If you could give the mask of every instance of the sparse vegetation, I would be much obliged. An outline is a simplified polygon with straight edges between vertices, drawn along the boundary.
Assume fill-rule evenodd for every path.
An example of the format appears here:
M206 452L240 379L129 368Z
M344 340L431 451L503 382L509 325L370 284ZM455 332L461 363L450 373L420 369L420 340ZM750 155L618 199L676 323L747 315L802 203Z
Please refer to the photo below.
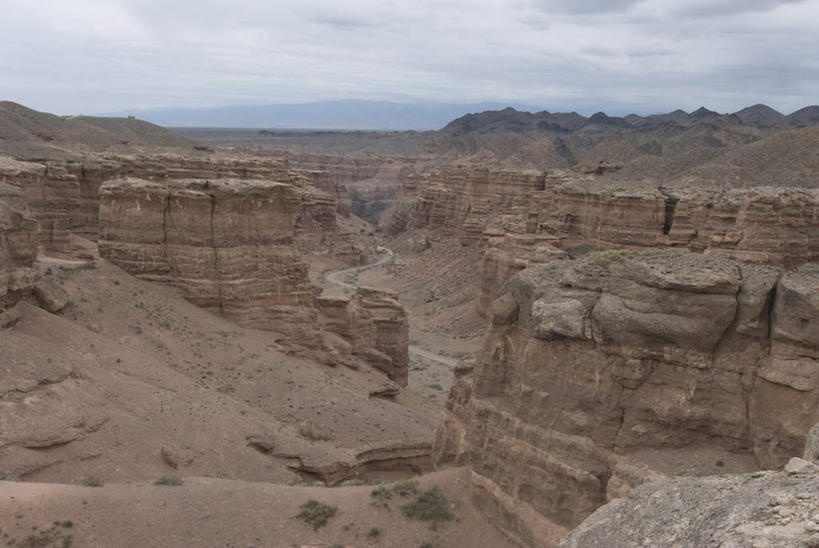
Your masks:
M401 507L402 510L407 517L418 520L428 522L432 530L437 529L438 524L454 520L455 516L448 510L448 501L439 488L435 487L417 495L416 499L412 502Z
M311 499L300 506L301 512L296 516L300 519L317 530L327 524L330 518L336 515L337 511L336 507Z
M800 266L796 269L798 273L807 274L819 274L819 263L807 263Z
M392 498L392 491L388 488L384 486L380 486L371 492L371 497L378 501L384 502Z
M102 487L103 485L102 480L95 476L89 476L83 479L83 485L90 487Z
M70 548L73 543L73 535L68 534L63 529L73 528L73 522L69 521L55 521L50 528L39 531L37 526L32 526L32 531L36 531L19 541L15 538L9 538L9 534L4 534L4 538L7 539L6 546L16 546L22 548Z
M608 250L598 252L591 254L591 261L598 266L606 267L615 262L620 262L630 259L671 257L678 256L690 253L690 249L679 247L670 247L666 248L658 248L634 250L632 249Z
M405 497L417 494L418 490L419 482L415 480L408 480L400 482L393 485L392 488L392 492L402 497Z
M154 481L154 485L167 486L182 486L183 482L182 478L175 476L162 476Z

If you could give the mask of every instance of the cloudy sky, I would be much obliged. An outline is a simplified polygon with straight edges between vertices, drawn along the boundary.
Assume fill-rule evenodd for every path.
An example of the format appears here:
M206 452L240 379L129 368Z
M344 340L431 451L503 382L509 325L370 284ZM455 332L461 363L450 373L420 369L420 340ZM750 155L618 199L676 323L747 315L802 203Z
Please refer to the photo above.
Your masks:
M252 105L338 99L463 102L498 101L536 105L548 110L576 110L587 115L601 109L615 114L656 112L704 106L726 112L761 101L785 112L819 102L819 0L344 0L0 0L0 99L10 99L38 109L63 114L174 106Z

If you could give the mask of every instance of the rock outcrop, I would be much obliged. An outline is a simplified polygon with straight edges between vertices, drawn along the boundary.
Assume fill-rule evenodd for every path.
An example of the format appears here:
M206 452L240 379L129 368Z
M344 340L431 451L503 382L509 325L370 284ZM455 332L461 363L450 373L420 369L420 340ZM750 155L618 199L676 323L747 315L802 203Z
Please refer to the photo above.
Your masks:
M599 548L635 546L783 546L808 548L819 544L819 466L799 473L769 471L749 474L697 478L676 478L641 486L631 491L627 497L616 499L596 511L560 543L560 548Z
M648 248L661 246L684 247L697 252L740 260L789 268L819 259L819 189L784 184L780 186L728 187L723 183L687 185L683 182L670 183L667 187L647 181L614 181L605 176L615 167L601 165L594 169L577 167L571 170L533 171L498 171L486 169L448 168L420 178L407 178L401 190L402 195L382 225L386 233L393 234L406 229L427 228L458 238L464 245L485 244L506 233L543 235L554 239L557 246L570 252L574 249Z
M296 245L306 234L321 233L323 224L336 220L332 201L319 202L305 199L306 194L293 185L252 179L177 179L158 181L127 178L108 181L100 187L100 256L143 279L178 287L187 300L244 325L278 332L276 341L290 352L329 364L357 367L361 362L380 370L399 385L406 386L408 368L408 325L406 314L394 294L360 288L352 298L317 298L322 291L309 283L308 266Z
M321 312L319 319L325 334L324 346L329 350L328 359L332 362L350 364L359 356L376 368L384 372L392 381L401 386L407 386L409 365L409 324L405 311L398 301L396 293L368 288L358 288L352 297L342 296L323 296L318 299L318 305Z
M359 262L362 254L353 244L348 234L340 230L337 220L338 213L349 215L349 199L343 186L324 172L292 170L285 159L250 159L215 156L198 158L180 155L163 154L149 157L135 156L89 156L81 160L50 161L43 163L18 161L0 156L0 181L20 188L26 198L26 204L41 227L40 243L48 253L66 254L72 251L70 235L76 234L92 240L97 240L99 212L99 189L103 182L116 178L133 177L157 182L190 179L232 179L274 181L289 184L295 187L303 204L296 222L296 246L303 252L321 251L342 257L350 262Z
M568 175L564 172L551 175L547 180L545 193L533 194L530 213L537 227L534 231L548 233L560 238L564 248L584 243L594 248L676 246L698 252L757 263L783 266L788 268L819 259L819 189L787 187L760 187L727 189L687 188L682 185L671 188L654 187L644 184L604 184L588 174Z
M485 229L492 224L504 225L505 216L519 216L528 212L530 192L543 191L545 178L544 172L520 172L458 167L442 170L427 177L419 187L419 196L409 221L410 228L422 228L437 229L446 234L460 238L463 244L473 244L481 240Z
M435 442L437 459L472 462L474 499L493 521L526 545L552 545L598 507L643 482L667 475L749 471L782 465L791 455L800 454L809 428L819 420L819 305L819 275L809 267L783 274L777 269L680 251L605 251L583 259L530 266L511 279L491 307L491 326L472 373L458 375L447 404L448 414Z
M98 244L100 255L138 277L179 287L187 299L204 308L214 310L244 325L262 327L273 321L301 316L312 303L316 292L307 279L308 266L293 246L296 221L301 211L299 195L291 185L256 180L228 179L205 180L185 179L156 182L130 178L106 182L100 189L100 236Z
M477 308L480 315L486 318L498 291L508 279L528 266L534 264L542 264L557 259L568 258L567 254L555 246L557 239L546 234L522 234L508 233L503 236L490 239L480 265L480 296Z
M0 329L15 321L14 305L21 299L32 291L39 276L34 266L38 248L38 224L25 210L24 198L18 189L4 183L0 183Z

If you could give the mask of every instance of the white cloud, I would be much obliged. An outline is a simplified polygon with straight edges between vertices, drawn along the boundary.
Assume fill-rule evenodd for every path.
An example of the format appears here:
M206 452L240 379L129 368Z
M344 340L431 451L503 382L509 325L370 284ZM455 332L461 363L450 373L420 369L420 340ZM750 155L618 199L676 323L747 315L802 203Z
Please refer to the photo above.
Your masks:
M787 112L818 100L819 72L814 53L819 50L815 22L819 16L819 0L791 1L761 0L579 0L419 0L414 2L361 0L284 2L280 0L77 0L5 1L0 26L0 96L42 109L64 113L174 106L252 104L346 98L463 101L495 100L534 104L550 110L574 109L588 113L603 109L614 113L645 112L705 106L726 111L762 101Z

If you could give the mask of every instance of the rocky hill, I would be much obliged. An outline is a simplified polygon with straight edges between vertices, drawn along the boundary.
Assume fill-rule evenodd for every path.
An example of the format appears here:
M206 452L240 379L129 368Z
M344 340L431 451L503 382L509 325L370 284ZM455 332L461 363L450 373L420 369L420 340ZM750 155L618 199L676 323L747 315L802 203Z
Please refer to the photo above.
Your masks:
M21 159L72 158L84 152L100 152L104 151L131 152L144 147L193 150L193 142L171 131L147 122L131 118L107 118L84 116L59 116L37 111L9 101L0 101L0 153Z

